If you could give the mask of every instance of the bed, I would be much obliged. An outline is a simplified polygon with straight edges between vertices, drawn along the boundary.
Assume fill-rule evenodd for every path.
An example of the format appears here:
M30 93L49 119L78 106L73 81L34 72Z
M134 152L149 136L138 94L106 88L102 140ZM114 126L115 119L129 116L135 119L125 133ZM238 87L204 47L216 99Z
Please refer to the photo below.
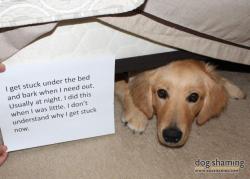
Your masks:
M232 0L214 1L207 1L203 0L198 2L193 0L188 2L181 0L174 1L150 0L145 2L142 0L136 0L116 1L112 0L78 1L48 1L44 0L38 1L13 1L1 1L0 6L0 58L2 62L8 59L5 63L15 63L15 61L28 61L36 59L52 59L63 56L69 56L107 52L115 54L117 59L161 53L172 52L178 50L183 50L210 57L243 64L250 65L250 25L250 5L249 1L245 0L238 2Z
M7 70L14 63L32 63L36 61L55 60L66 57L70 59L88 54L113 53L119 62L124 61L126 65L118 65L117 73L136 70L136 65L145 68L145 63L150 64L147 68L155 66L151 63L157 59L169 59L187 58L199 55L216 59L248 66L249 72L250 58L250 1L246 0L237 1L233 0L201 0L197 1L193 0L99 0L6 0L0 2L0 61L7 65ZM156 119L143 136L135 136L120 124L121 108L118 102L115 103L116 135L89 139L14 152L10 154L7 162L0 169L0 178L95 178L167 178L201 178L205 176L209 178L246 178L250 175L247 167L235 174L203 174L194 173L194 162L199 159L235 159L247 161L249 157L249 121L249 99L233 102L228 107L228 111L218 119L202 127L194 126L189 142L185 147L175 150L163 147L156 141ZM223 75L235 82L250 96L249 73L236 73L224 72ZM167 61L162 60L162 65Z

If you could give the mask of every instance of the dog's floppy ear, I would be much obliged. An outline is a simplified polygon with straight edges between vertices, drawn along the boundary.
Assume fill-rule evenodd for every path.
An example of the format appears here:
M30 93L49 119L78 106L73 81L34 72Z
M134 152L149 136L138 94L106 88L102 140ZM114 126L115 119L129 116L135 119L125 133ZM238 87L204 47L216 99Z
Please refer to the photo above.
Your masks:
M129 84L129 88L134 104L149 118L151 118L153 115L153 108L151 84L150 79L151 79L153 74L152 71L147 71L137 75L133 78Z
M196 122L200 125L204 124L207 120L220 114L223 109L226 105L228 100L228 95L224 86L223 83L222 79L215 73L214 68L214 67L208 64L204 64L205 75L204 79L205 81L206 93L204 99L204 103L202 108L200 112L197 117L197 121Z
M228 80L224 78L222 78L223 84L227 92L231 98L236 99L244 99L246 98L246 94L237 86Z

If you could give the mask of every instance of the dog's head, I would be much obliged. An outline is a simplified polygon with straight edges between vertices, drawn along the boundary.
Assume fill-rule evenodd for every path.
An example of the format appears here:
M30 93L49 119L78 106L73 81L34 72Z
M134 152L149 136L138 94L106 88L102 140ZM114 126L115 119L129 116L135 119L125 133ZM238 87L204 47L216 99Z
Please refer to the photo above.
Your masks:
M171 63L169 65L153 70L142 73L136 76L130 83L130 91L135 104L149 119L156 113L158 128L158 137L161 143L170 146L180 146L185 143L189 135L192 123L196 117L197 124L202 124L211 118L219 115L225 106L228 100L228 92L224 84L232 84L220 77L216 74L213 67L202 62L191 60L184 60ZM235 86L233 85L234 90L240 90Z

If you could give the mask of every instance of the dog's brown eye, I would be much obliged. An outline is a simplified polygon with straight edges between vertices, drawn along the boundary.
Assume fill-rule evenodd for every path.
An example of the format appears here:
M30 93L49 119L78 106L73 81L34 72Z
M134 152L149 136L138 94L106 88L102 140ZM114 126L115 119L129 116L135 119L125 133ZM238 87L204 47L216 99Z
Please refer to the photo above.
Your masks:
M187 97L187 101L190 102L194 103L199 99L199 95L196 93L192 93Z
M167 91L163 89L159 89L158 91L157 89L157 95L161 98L165 99L169 96Z

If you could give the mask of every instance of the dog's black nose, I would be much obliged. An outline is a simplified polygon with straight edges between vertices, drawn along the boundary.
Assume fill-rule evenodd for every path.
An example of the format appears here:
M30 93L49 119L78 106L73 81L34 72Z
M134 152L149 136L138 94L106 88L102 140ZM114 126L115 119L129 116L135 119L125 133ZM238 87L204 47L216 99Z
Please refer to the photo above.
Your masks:
M163 130L163 136L164 140L168 143L178 143L180 140L182 136L182 133L178 128L174 127L169 127L171 128L167 128Z

